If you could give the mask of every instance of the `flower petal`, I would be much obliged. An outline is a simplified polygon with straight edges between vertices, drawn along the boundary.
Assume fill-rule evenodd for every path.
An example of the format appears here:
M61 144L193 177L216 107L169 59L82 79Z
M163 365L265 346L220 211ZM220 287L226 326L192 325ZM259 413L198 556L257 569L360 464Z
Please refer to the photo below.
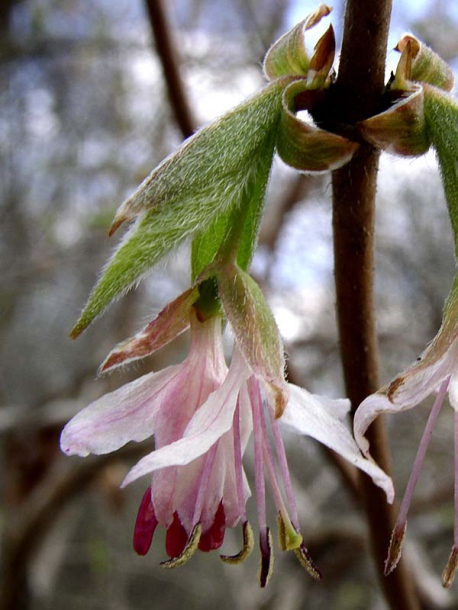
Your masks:
M421 402L428 396L438 389L444 379L448 376L453 373L456 368L456 357L455 350L450 349L440 358L436 360L431 357L430 362L422 361L415 363L405 371L397 376L390 384L386 391L388 399L391 404L391 412L397 412L409 409L417 405Z
M122 483L123 487L142 476L164 467L188 464L208 451L213 444L226 432L231 428L238 395L241 386L251 373L241 355L236 353L234 357L227 376L222 386L210 395L208 399L198 410L189 423L182 438L177 441L160 448L141 459L130 471Z
M190 320L190 309L199 296L198 286L193 286L163 308L154 320L134 336L122 342L112 350L99 369L100 373L104 373L116 367L147 356L169 343L189 326Z
M290 393L290 399L287 407L280 421L292 427L298 432L312 437L337 452L355 466L365 472L373 479L374 483L384 490L390 503L394 500L394 493L392 481L375 463L362 456L350 432L349 428L342 420L343 409L342 400L335 401L337 413L332 412L332 402L328 399L322 401L320 397L310 394L305 390L289 383ZM349 409L350 401L345 401Z
M369 457L369 444L364 435L366 431L374 420L382 413L394 412L403 410L402 405L394 405L383 392L378 392L366 398L357 409L354 418L354 434L356 442L365 455Z
M458 374L451 375L450 383L449 384L448 393L450 404L455 411L458 411Z
M183 365L175 365L156 373L151 373L123 386L117 390L107 394L92 403L72 418L62 431L60 442L62 451L69 455L75 454L85 457L91 453L98 454L105 454L120 448L129 441L141 441L152 435L157 412L162 404L170 383L176 380L183 368Z

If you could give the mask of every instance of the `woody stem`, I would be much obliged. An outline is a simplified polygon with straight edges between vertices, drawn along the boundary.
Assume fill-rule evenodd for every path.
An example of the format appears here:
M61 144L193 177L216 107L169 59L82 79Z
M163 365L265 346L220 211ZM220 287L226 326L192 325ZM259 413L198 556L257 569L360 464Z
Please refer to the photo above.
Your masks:
M373 291L375 200L379 153L368 144L362 143L350 163L333 173L333 223L337 311L341 351L347 394L355 409L365 397L374 392L378 385L378 360ZM334 120L341 124L351 125L376 113L384 85L384 69L388 31L391 11L391 0L374 0L370 2L347 0L339 73L333 91ZM364 492L366 515L370 530L372 551L382 587L389 606L398 610L412 610L418 608L418 600L408 575L402 564L387 579L383 575L383 566L394 521L393 509L387 503L382 491L374 485L367 476L361 475L361 481ZM374 458L385 471L390 472L390 455L383 423L380 417L370 428L368 438Z

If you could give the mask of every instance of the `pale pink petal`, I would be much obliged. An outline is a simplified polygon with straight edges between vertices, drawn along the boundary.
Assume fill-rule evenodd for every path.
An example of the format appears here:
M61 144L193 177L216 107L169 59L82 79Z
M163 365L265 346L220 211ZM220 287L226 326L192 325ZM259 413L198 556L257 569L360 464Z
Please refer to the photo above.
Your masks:
M152 502L155 511L156 517L161 525L167 528L171 524L175 510L176 504L174 500L178 475L180 469L176 467L171 467L152 474L151 489ZM193 483L194 479L189 472L189 478ZM195 464L200 466L196 460Z
M251 491L246 476L242 466L242 480L241 489L242 501L238 496L237 482L235 473L236 463L234 453L232 450L233 462L232 467L228 472L224 481L223 502L225 510L226 520L227 527L234 527L239 521L241 514L241 503L245 504L248 499L251 495ZM246 384L243 385L240 390L238 398L239 404L240 428L240 446L241 454L243 455L251 436L253 427L251 405ZM231 444L233 449L233 435L231 431Z
M413 408L438 389L446 377L452 373L456 366L455 349L448 349L443 356L436 360L427 356L431 348L427 348L422 356L426 359L415 363L393 380L389 386L365 399L357 409L354 420L354 432L356 441L365 455L369 455L369 444L364 435L366 431L377 416L383 413L398 413ZM453 395L453 383L451 383L451 392Z
M443 381L457 370L458 358L458 343L456 335L455 324L452 319L448 320L446 314L442 326L436 337L415 362L393 380L386 390L389 400L397 405L402 405L402 409L409 409L420 403L429 395L438 390Z
M421 402L428 396L438 389L444 379L456 370L456 359L452 350L448 350L443 357L425 366L420 362L414 364L395 378L388 388L389 397L394 406L393 412L407 410L417 405Z
M168 305L158 314L156 318L134 336L117 345L110 353L100 368L100 372L104 373L113 368L147 356L169 343L189 326L190 320L191 307L198 297L198 287L194 286L186 291Z
M226 379L221 388L212 393L208 399L198 410L189 423L182 438L170 444L160 448L141 459L130 471L123 482L122 487L144 475L164 467L188 464L208 451L213 444L226 432L231 428L238 395L241 386L251 373L242 357L235 354Z
M63 429L60 441L62 451L69 455L77 454L84 457L91 453L98 454L104 454L114 451L130 441L141 441L153 435L156 415L162 404L170 386L174 384L182 371L183 365L175 365L158 372L148 374L114 391L103 396L78 413Z
M448 392L449 396L450 405L458 412L458 374L456 373L451 376Z
M225 513L227 527L232 527L236 525L240 517L239 500L238 501L235 466L233 431L231 430L222 436L218 443L218 449L208 490L208 496L202 517L203 530L210 525L222 497ZM243 455L252 431L251 414L251 408L248 403L248 417L244 415L245 410L241 390L239 394L241 420L241 450ZM250 495L250 491L245 475L243 480L244 502Z
M171 486L167 480L168 473L174 474L172 495L171 493L172 516L173 512L177 511L182 524L189 533L195 524L194 519L195 507L201 478L206 456L204 455L184 466L166 468L152 473L153 481L153 485L157 492L154 496L154 506L162 506L164 501L160 496L164 494L166 489Z
M222 436L218 442L218 446L202 509L201 520L203 531L209 529L213 523L215 514L222 499L223 499L225 486L227 485L231 496L227 497L223 503L227 519L227 509L232 510L231 501L236 502L235 473L235 464L233 446L232 430ZM234 480L234 484L230 483Z
M211 358L209 352L207 358L202 358L188 367L186 376L183 377L183 383L175 384L173 390L167 395L164 407L158 412L155 423L155 445L157 449L167 446L182 438L190 421L197 411L209 397L211 393L221 387L227 373L227 369L224 360L220 364L217 357ZM192 504L196 497L196 488L200 476L202 465L201 460L196 460L184 468L171 467L153 474L152 490L153 502L158 520L163 524L170 524L174 512L179 506L183 506L179 513L181 521L186 529L192 528L193 510ZM184 504L190 508L184 508Z
M64 453L85 456L91 453L100 454L110 452L122 446L129 441L141 441L156 433L156 443L161 444L162 429L168 428L169 433L177 428L182 433L196 409L223 380L227 371L221 341L221 322L219 317L201 323L191 315L192 334L189 354L182 364L166 368L159 372L146 375L97 400L73 418L64 429L61 438L61 447Z
M290 398L288 405L280 421L290 426L300 433L310 436L341 455L351 463L366 473L373 479L374 483L384 490L390 503L394 500L394 493L392 481L375 463L363 457L356 443L351 434L349 426L342 421L343 407L342 400L336 401L336 414L332 409L332 402L329 398L322 402L320 397L311 394L299 387L289 384ZM349 410L350 405L349 401L345 401Z
M378 392L371 395L364 400L358 408L355 413L353 426L355 439L362 452L369 457L369 444L364 435L371 424L381 413L391 413L400 412L406 408L411 408L401 405L392 403L388 398L386 393Z

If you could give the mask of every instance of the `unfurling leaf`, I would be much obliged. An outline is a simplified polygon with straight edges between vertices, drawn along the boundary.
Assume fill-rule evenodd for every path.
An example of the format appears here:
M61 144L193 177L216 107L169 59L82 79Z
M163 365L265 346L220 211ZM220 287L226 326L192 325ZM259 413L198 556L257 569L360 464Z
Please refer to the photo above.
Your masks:
M425 112L428 134L436 151L440 167L444 189L455 240L455 255L458 255L458 102L446 93L435 87L426 84L424 88L425 96Z
M401 52L394 80L390 85L389 92L393 105L383 112L360 123L359 128L364 138L376 146L388 152L405 156L415 156L425 154L432 143L430 123L426 116L425 96L435 90L438 94L450 91L453 86L454 78L451 68L435 52L411 35L405 35L395 48Z
M281 109L281 92L290 79L278 79L257 95L199 132L185 143L182 148L161 163L140 186L136 193L123 204L116 215L113 226L117 228L124 221L137 219L108 263L71 335L75 339L111 301L122 294L145 275L157 261L188 237L207 229L231 210L243 205L250 205L250 189L265 191L257 183L258 176L266 174L266 159L272 158L275 135ZM204 257L211 258L208 252Z
M300 95L303 102L302 106L312 108L321 92L310 88L305 80L297 80L286 87L282 99L283 111L281 115L276 144L278 154L285 163L299 170L306 172L322 172L336 169L347 163L353 156L358 144L338 135L319 128L312 122L305 122L296 116L296 98Z
M407 50L410 59L407 72L404 76L410 81L426 83L434 86L448 92L452 90L454 83L454 79L453 72L449 65L436 53L431 49L412 35L405 35L399 42L395 49L404 54Z
M287 32L271 46L266 55L264 61L264 74L269 81L285 75L307 76L310 66L311 58L306 48L305 37L307 31L313 27L325 16L329 15L332 9L325 4L321 4L315 12L309 15L301 22Z
M371 143L387 152L404 156L418 156L427 152L430 146L430 142L426 128L424 112L424 88L420 85L410 83L410 91L404 96L391 108L360 123L359 128L364 138Z

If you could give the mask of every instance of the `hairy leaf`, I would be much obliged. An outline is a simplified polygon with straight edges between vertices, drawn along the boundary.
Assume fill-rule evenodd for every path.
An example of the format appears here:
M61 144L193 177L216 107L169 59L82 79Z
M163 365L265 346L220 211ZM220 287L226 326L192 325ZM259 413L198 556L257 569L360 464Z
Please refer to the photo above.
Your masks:
M179 151L164 161L142 184L133 196L122 205L115 218L113 229L117 228L123 221L138 217L137 221L125 237L105 268L99 281L95 287L81 316L71 333L72 338L78 336L111 301L122 294L143 277L156 262L185 239L212 225L231 210L247 203L246 198L247 188L256 182L258 174L265 172L265 163L271 154L273 134L276 130L281 109L281 92L290 79L279 79L267 87L260 93L199 132L185 143Z
M429 85L424 85L424 97L425 115L429 137L436 151L440 167L444 189L455 239L455 254L458 258L458 103L451 96L436 88Z

